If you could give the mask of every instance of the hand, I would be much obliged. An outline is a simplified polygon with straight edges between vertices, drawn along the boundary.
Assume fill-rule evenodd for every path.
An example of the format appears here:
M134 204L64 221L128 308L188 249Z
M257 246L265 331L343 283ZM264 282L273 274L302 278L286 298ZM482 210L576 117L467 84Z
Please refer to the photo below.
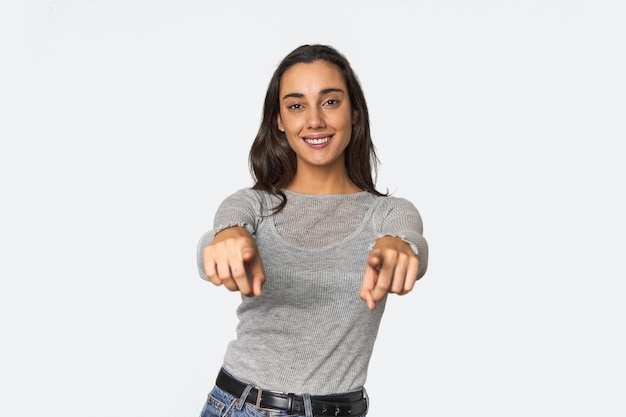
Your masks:
M411 291L417 279L419 261L408 243L397 237L384 236L377 240L368 258L359 296L366 302L369 309L373 311L378 301L382 300L387 293L392 293L403 295Z
M205 274L212 283L218 286L222 284L231 291L238 291L247 296L261 296L265 277L264 268L255 242L248 230L242 227L231 227L218 232L210 244L204 248L203 254ZM251 283L248 277L247 272L252 277Z

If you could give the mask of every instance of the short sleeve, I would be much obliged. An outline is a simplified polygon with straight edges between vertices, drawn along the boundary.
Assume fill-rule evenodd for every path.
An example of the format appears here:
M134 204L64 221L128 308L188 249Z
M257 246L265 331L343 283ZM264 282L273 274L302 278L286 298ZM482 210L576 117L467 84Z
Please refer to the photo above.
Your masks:
M427 269L429 248L426 240L423 235L423 225L421 215L415 206L409 201L403 198L395 197L383 197L383 202L379 207L376 214L376 224L378 228L376 231L376 239L385 236L392 236L400 238L409 244L419 260L419 264L418 279L424 275Z
M247 229L253 237L255 235L257 226L260 220L263 208L263 200L261 192L248 188L244 188L227 197L219 206L214 217L213 228L205 232L201 237L197 246L197 258L198 270L201 278L208 279L204 271L204 266L203 253L204 249L214 238L217 233L229 227L243 227Z

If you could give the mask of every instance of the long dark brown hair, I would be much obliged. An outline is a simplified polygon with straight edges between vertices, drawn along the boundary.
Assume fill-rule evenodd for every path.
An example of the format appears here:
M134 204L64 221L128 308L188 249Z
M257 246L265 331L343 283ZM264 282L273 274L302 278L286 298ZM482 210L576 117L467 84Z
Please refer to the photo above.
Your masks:
M330 45L303 45L295 49L280 62L270 81L265 98L261 125L249 152L249 167L255 183L253 189L266 191L281 198L281 202L275 209L276 213L286 205L286 196L282 190L291 182L295 175L297 162L296 153L290 148L284 132L279 131L277 119L280 112L280 84L283 74L292 66L299 63L310 63L320 60L325 61L337 67L342 75L348 90L351 107L356 114L356 123L353 124L351 140L345 151L345 162L347 174L353 183L363 190L381 196L387 196L375 189L378 160L370 133L369 116L366 101L358 79L346 58Z

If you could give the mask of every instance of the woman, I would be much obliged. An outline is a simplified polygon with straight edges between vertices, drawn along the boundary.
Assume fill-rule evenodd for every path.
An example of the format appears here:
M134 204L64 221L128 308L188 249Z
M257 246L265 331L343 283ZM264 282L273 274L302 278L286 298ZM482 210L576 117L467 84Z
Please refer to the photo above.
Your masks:
M228 345L222 368L202 412L202 417L231 416L366 416L368 399L364 387L369 362L388 293L407 294L426 270L428 251L418 210L408 201L376 191L372 176L376 171L377 159L370 135L368 110L359 82L346 58L332 47L321 45L304 45L291 52L278 66L270 82L265 99L262 123L250 150L250 166L255 182L253 187L239 190L224 200L217 211L213 229L203 236L198 246L198 264L201 276L214 284L243 294L238 314L237 338Z

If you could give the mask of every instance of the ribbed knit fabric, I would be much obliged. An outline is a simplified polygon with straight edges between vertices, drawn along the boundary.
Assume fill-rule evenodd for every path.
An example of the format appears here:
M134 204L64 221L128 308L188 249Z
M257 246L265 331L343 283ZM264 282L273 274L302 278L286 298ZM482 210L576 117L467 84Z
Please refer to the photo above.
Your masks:
M264 389L300 394L324 395L358 390L365 385L368 367L386 300L381 300L374 311L369 311L359 292L367 258L376 240L383 235L397 236L410 243L420 262L420 277L426 272L429 248L422 234L422 223L418 210L407 200L395 197L379 197L367 192L342 195L306 195L285 191L288 205L279 213L271 216L271 209L280 201L267 193L243 188L226 199L217 210L213 229L203 235L198 245L198 266L201 277L207 279L203 269L203 248L210 243L217 232L229 226L244 226L255 236L267 279L263 287L263 295L258 298L243 296L237 311L239 320L236 339L229 343L224 359L224 369L239 379Z

